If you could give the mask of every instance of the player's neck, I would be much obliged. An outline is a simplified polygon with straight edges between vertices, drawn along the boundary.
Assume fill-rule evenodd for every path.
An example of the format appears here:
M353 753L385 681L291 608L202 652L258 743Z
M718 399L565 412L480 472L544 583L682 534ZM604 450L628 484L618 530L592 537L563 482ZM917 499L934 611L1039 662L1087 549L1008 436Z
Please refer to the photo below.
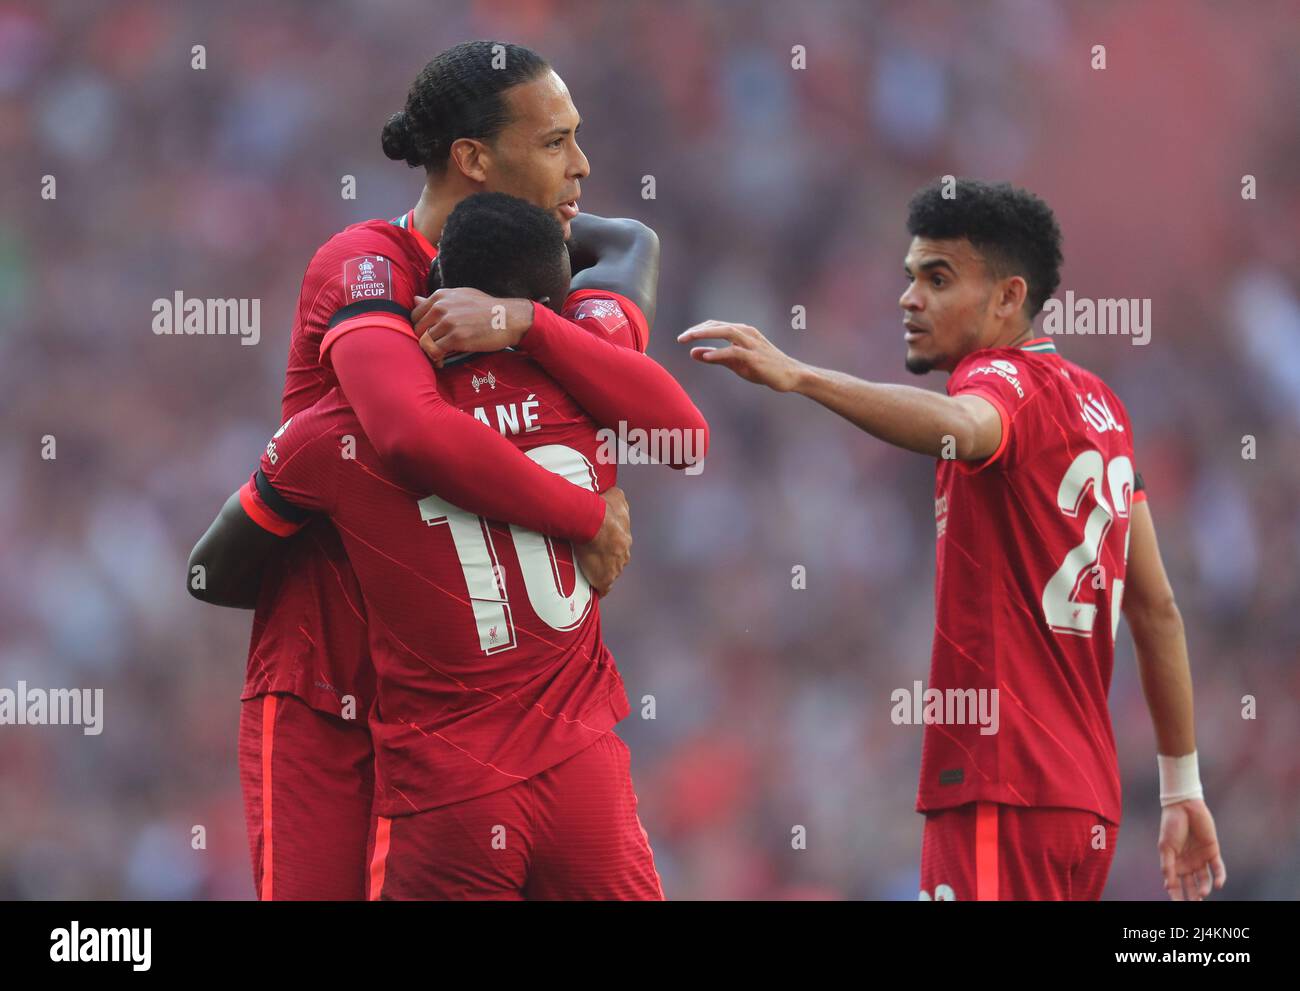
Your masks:
M430 184L426 184L414 209L414 224L419 233L432 244L437 245L447 219L457 204L466 194L460 191L434 189Z
M1014 348L1019 347L1033 339L1034 333L1032 324L1028 324L1022 328L1006 328L995 337L994 341L986 346L990 348Z

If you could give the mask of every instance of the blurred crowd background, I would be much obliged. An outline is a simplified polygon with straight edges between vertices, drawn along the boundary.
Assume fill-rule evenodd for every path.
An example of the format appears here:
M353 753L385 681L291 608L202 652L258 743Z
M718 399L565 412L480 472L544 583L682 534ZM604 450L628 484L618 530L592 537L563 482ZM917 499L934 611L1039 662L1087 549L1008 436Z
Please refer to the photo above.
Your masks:
M460 40L487 37L527 44L547 56L572 90L592 171L581 203L587 212L640 217L662 237L664 275L650 353L678 375L712 424L711 457L696 478L649 466L623 468L637 538L633 564L601 608L635 711L619 730L631 747L641 812L670 899L917 898L922 819L914 810L922 729L890 723L890 693L928 675L933 616L933 463L876 442L803 398L779 395L692 363L673 335L706 316L752 322L799 358L879 380L943 386L905 373L900 311L907 197L941 173L1013 180L1053 205L1065 234L1062 295L1152 298L1152 339L1062 337L1057 346L1112 384L1134 416L1138 459L1192 648L1201 772L1218 825L1233 899L1300 896L1300 174L1300 11L1286 2L770 2L401 2L127 3L0 3L0 412L0 687L103 687L105 732L91 738L75 727L0 727L0 898L252 898L253 892L236 768L236 733L250 614L201 606L184 592L186 554L225 496L244 480L277 421L290 325L304 268L317 246L347 223L406 212L423 176L383 157L378 135L427 58ZM1110 695L1126 803L1106 898L1158 899L1156 745L1124 632ZM261 298L262 338L154 336L151 302L174 294ZM791 46L806 46L807 69L791 69ZM793 826L807 827L807 850L792 850ZM793 566L807 568L807 590L791 589ZM341 198L342 176L356 176L356 200ZM790 329L794 305L806 306L807 328ZM1258 198L1242 199L1242 176L1255 176ZM56 176L56 199L41 198L42 176ZM56 437L56 459L41 459L43 436ZM642 697L654 696L656 719L640 719ZM193 826L205 826L206 849L191 849ZM1257 719L1243 719L1243 696L1258 700ZM205 45L206 69L190 68L196 44Z

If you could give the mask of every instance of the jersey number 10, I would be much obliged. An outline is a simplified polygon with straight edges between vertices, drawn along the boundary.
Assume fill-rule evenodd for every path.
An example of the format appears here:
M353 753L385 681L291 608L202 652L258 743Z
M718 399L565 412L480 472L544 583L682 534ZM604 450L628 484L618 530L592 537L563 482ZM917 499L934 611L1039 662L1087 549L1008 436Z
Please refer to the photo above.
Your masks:
M421 517L428 526L448 525L465 580L482 651L488 655L517 647L504 569L499 563L488 522L432 494L418 501ZM528 601L538 618L557 631L572 630L584 620L592 600L591 587L579 567L574 568L574 591L566 596L561 593L562 585L551 540L540 533L510 524L510 528ZM578 451L564 445L546 445L524 452L538 464L582 487L596 490L595 475L591 463Z

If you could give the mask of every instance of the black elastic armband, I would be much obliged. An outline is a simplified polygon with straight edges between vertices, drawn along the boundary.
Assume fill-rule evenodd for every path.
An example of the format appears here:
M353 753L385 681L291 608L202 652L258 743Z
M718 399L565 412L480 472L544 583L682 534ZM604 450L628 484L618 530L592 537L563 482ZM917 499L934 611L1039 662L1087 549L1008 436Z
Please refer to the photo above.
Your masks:
M329 322L328 326L329 330L347 320L360 315L371 312L382 312L394 314L403 318L409 320L411 311L397 303L386 299L375 299L373 300L362 300L343 307L334 313Z
M259 466L255 475L255 486L260 497L277 515L286 520L295 524L307 521L311 515L308 511L294 505L284 498L273 486Z

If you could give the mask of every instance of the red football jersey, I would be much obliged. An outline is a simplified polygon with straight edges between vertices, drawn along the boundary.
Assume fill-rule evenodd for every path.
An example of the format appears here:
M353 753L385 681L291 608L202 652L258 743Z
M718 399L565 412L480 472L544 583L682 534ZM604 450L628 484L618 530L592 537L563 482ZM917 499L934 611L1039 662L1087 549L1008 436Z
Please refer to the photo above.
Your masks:
M1128 547L1129 513L1134 498L1143 498L1135 479L1131 423L1123 404L1098 377L1061 357L1048 337L1019 347L981 350L961 360L946 383L949 395L981 395L998 409L1003 427L1001 447L984 463L939 460L935 487L937 536L936 627L926 701L935 704L926 715L917 810L931 811L979 800L1026 806L1056 806L1090 810L1118 825L1120 821L1120 786L1115 745L1107 703Z
M314 406L293 416L269 443L258 476L243 491L245 508L263 525L280 533L299 522L302 509L325 512L337 526L361 585L370 623L369 651L378 677L378 701L370 719L376 754L376 811L382 815L400 815L462 801L526 779L584 749L631 711L621 678L602 639L597 597L574 563L571 545L519 527L482 519L435 496L406 491L390 479L337 388ZM439 375L439 389L448 402L501 432L542 465L575 483L601 492L616 483L616 468L592 419L530 357L507 351L450 359ZM574 293L566 309L590 330L644 346L644 320L630 303L627 311L612 294ZM593 306L594 294L614 305Z
M344 698L354 698L356 718L362 719L374 695L374 674L367 655L366 619L360 590L337 533L327 520L318 518L266 569L253 622L243 700L273 691L290 692L319 710L338 715ZM328 345L348 330L392 320L396 329L411 333L407 318L417 292L423 291L436 249L415 229L411 213L395 220L369 220L349 227L335 235L316 252L304 276L291 337L282 408L282 422L318 400L338 383L328 364Z

